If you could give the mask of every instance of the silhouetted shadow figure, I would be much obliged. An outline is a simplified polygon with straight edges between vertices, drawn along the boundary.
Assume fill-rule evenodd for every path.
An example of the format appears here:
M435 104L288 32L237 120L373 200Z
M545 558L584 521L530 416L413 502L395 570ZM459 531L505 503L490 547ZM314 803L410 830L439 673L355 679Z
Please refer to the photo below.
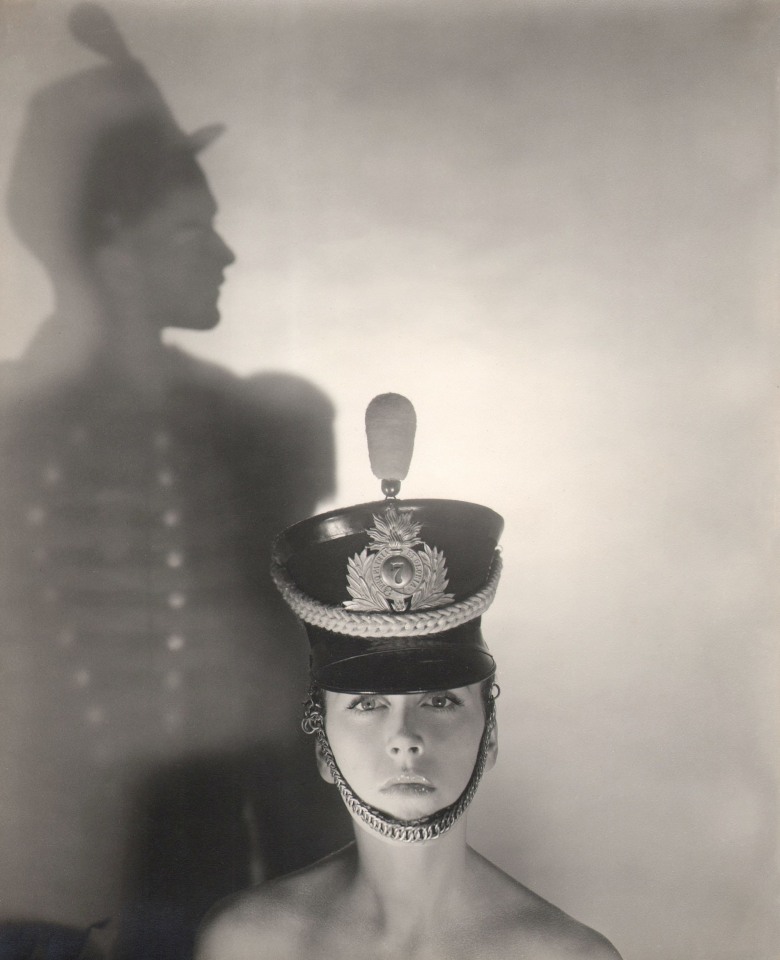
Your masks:
M145 956L175 959L192 955L196 928L210 907L231 892L302 867L352 839L348 821L316 771L310 741L279 750L260 748L242 755L194 758L153 773L139 796L139 833L131 846L135 860L128 865L134 911L127 919L117 960Z
M307 785L284 795L271 770L278 761L298 769L298 708L305 694L306 643L274 592L268 574L270 540L284 526L313 512L333 486L332 406L321 390L299 378L277 373L241 379L162 344L161 331L170 327L208 330L219 322L218 293L233 255L212 225L217 206L196 155L219 131L212 126L189 136L180 130L156 86L100 7L82 3L71 18L72 33L108 61L42 89L31 101L9 185L9 213L17 233L47 268L56 292L56 310L20 361L0 367L0 607L0 920L54 921L81 929L109 917L105 943L122 930L116 956L185 959L194 924L211 901L259 876L289 867L286 837L295 839L295 856L314 858L346 835L323 810L322 830L294 826L312 806ZM10 945L0 929L0 960Z

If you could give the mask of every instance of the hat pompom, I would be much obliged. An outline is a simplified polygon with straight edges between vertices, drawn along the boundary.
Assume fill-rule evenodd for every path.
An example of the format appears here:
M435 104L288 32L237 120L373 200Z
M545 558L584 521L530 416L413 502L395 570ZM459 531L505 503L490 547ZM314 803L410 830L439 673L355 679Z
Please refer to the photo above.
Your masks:
M412 403L404 396L394 393L387 393L375 397L367 407L365 418L370 464L373 474L383 481L383 491L387 494L392 491L384 487L391 482L393 495L397 494L400 482L406 478L413 453L416 428L416 414Z
M132 60L129 50L113 18L103 6L94 2L83 2L74 7L69 17L69 27L74 38L84 46L114 63L128 62Z

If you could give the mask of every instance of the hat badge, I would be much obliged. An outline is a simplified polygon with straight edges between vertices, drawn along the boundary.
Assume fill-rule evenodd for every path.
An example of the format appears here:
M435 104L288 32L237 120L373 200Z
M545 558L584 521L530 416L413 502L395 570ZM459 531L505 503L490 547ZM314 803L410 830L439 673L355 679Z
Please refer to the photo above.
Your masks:
M380 515L373 515L374 526L367 531L370 541L370 545L348 560L347 589L352 599L344 601L344 606L352 610L404 612L408 610L428 609L450 603L455 595L445 592L448 585L446 561L442 551L423 542L419 537L421 526L412 519L412 513L392 504Z

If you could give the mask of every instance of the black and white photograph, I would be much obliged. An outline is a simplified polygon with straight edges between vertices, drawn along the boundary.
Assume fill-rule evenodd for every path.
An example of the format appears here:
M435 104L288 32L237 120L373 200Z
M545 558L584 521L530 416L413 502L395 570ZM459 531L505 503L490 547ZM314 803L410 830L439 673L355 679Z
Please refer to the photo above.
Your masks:
M0 0L0 885L0 960L505 960L777 960L779 925L780 606L778 602L780 211L778 190L780 11L776 0Z

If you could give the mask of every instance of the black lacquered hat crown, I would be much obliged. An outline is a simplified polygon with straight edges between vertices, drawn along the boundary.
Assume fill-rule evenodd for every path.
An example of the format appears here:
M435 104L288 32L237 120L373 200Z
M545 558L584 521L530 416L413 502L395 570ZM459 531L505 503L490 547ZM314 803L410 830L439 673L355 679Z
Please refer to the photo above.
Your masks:
M490 508L469 502L434 499L399 500L396 496L407 473L413 445L415 418L410 402L396 393L378 396L367 409L366 422L372 468L382 482L386 500L357 505L310 518L287 529L275 541L272 575L286 602L304 623L310 640L312 677L322 687L337 691L399 693L464 686L492 676L496 667L481 635L481 616L493 600L501 571L498 544L504 520Z

